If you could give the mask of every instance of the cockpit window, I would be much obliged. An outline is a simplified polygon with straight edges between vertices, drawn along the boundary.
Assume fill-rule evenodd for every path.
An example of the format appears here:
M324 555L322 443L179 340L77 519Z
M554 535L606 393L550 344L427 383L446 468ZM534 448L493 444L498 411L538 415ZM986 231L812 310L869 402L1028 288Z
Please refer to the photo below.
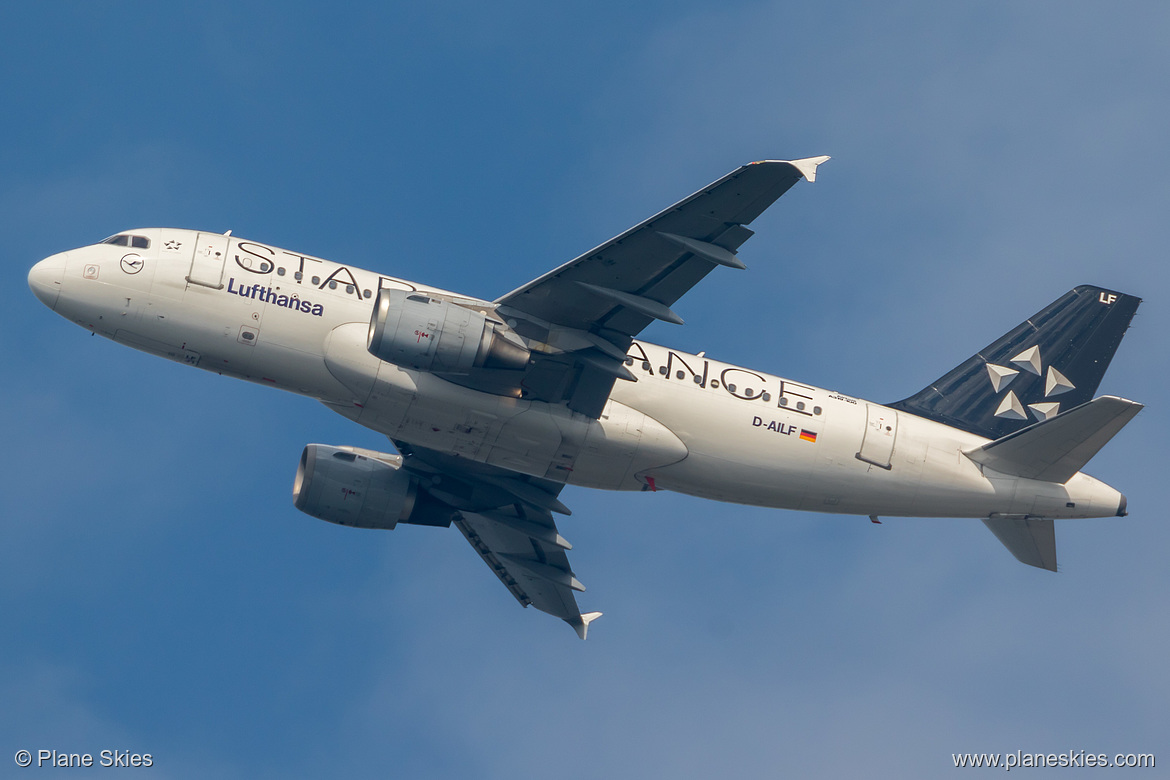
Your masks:
M105 239L100 243L121 246L131 246L135 248L147 249L150 245L150 240L144 236L133 236L125 234L119 234Z

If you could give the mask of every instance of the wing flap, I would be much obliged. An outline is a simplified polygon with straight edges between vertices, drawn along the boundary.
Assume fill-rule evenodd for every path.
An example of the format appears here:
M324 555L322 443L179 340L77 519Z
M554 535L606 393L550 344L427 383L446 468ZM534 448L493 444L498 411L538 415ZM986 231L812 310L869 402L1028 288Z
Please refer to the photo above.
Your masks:
M972 460L1002 473L1027 478L1064 484L1084 467L1093 456L1143 408L1142 404L1113 396L1103 396L966 453Z

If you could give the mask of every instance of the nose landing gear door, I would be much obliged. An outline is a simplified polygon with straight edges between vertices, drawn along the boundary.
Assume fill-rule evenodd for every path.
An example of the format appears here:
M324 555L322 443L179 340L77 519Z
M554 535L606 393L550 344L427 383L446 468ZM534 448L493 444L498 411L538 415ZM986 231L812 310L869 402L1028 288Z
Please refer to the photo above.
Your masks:
M185 280L190 284L195 284L215 289L223 289L222 278L228 251L229 236L216 234L200 233L196 245L190 271Z

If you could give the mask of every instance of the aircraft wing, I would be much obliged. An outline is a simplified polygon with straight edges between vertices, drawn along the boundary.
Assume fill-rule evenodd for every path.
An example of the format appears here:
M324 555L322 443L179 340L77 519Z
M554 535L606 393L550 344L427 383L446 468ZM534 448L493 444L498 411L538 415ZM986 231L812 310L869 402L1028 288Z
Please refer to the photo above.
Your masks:
M562 484L522 475L485 464L473 462L395 441L404 458L403 466L419 478L428 495L457 510L453 522L492 571L523 607L530 606L565 620L584 640L589 625L601 612L581 613L574 594L585 589L571 569L567 555L571 545L559 534L552 512L570 514L557 497Z
M814 180L817 166L830 158L817 157L793 161L763 161L743 166L678 203L573 260L496 300L498 314L523 335L551 345L552 351L538 355L521 385L525 397L552 402L567 401L570 408L597 418L617 378L634 380L622 362L633 338L655 319L681 324L682 320L669 308L717 265L743 269L735 251L754 233L745 227L800 179Z

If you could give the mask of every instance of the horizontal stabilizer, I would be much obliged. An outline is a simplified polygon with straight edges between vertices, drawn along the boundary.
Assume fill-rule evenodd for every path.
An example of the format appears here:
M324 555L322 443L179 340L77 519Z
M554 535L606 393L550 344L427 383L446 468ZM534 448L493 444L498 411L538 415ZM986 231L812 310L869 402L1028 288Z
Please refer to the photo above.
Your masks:
M1055 535L1053 522L1051 518L993 516L982 521L1017 560L1025 564L1052 571L1057 571Z
M1083 468L1094 455L1143 408L1142 404L1112 396L1103 396L966 453L972 460L1004 474L1063 484Z

